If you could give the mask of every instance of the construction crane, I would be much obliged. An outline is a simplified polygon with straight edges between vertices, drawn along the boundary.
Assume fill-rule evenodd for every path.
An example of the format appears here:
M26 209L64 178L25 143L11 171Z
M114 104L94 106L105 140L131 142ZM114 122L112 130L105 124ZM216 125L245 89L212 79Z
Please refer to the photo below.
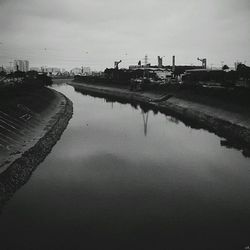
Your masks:
M202 62L202 66L205 70L206 69L207 63L207 59L205 58L199 58L198 56L197 60Z
M117 69L118 69L119 64L123 61L121 60L119 61L115 61L114 64L114 68Z

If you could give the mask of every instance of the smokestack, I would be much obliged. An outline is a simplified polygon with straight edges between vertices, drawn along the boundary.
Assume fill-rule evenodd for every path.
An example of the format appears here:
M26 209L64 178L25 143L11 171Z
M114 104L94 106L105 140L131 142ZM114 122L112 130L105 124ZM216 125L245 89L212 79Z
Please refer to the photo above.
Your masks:
M158 57L158 67L161 68L162 68L163 64L163 62L162 64L163 58L159 56Z
M172 59L172 71L176 70L175 69L175 56L173 56Z

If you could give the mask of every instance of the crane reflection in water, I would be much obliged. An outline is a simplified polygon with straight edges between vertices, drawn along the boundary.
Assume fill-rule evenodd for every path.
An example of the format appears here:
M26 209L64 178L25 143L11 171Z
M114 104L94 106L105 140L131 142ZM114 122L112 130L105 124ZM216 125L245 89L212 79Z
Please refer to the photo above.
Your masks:
M111 103L111 107L113 110L114 106L114 103L126 104L130 104L133 108L138 109L138 107L140 108L143 122L144 131L144 135L147 136L148 134L148 130L149 112L153 112L154 115L160 112L157 108L153 108L153 107L146 104L141 104L137 102L125 100L122 98L110 96L108 96L102 93L98 93L88 90L84 90L75 86L74 87L75 91L82 94L83 95L95 97L104 99L104 102ZM250 157L250 151L244 144L223 138L222 137L220 144L221 146L229 148L234 148L240 150L244 156L245 157ZM172 123L179 124L180 121L190 128L191 129L203 129L203 128L200 124L196 122L191 120L181 119L181 117L175 117L170 114L165 114L166 119L166 123Z
M141 112L143 120L144 131L144 135L147 136L148 124L149 111L145 112L142 110L141 111Z

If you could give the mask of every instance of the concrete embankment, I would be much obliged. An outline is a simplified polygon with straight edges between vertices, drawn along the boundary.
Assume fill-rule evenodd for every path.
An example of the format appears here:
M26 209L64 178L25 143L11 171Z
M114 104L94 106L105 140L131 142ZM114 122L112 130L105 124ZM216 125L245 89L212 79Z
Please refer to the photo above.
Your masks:
M53 97L53 99L47 107L42 112L36 113L27 112L31 117L26 121L24 126L13 113L2 112L2 116L6 125L1 127L4 129L8 129L9 133L9 138L13 137L13 140L18 135L19 141L15 142L14 140L10 148L8 148L9 152L8 160L3 162L0 176L0 211L8 199L10 199L17 189L27 182L32 173L38 165L40 163L44 160L60 137L72 116L73 112L73 105L71 101L62 94L51 89L47 89L46 92L50 93ZM13 150L18 150L18 153L13 153ZM25 143L22 145L19 143L21 142ZM31 132L29 134L27 130Z
M223 109L183 99L174 95L165 93L164 95L158 93L144 92L133 92L124 88L111 87L100 85L94 85L81 83L71 82L70 85L74 86L76 90L95 94L103 95L103 97L115 97L130 102L136 102L146 105L152 109L156 109L161 112L167 114L177 117L179 119L189 126L197 128L202 128L214 133L221 137L226 138L221 143L228 147L234 147L242 150L242 152L245 156L249 156L250 148L250 115L245 113L233 112Z

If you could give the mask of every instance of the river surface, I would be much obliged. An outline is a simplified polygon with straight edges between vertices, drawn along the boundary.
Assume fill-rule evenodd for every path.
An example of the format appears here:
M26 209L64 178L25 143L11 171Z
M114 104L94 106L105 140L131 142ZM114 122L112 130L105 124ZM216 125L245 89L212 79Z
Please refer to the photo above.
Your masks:
M53 88L63 93L72 100L74 107L74 114L62 136L43 163L38 166L27 183L17 191L5 206L0 217L0 249L135 249L243 249L250 244L250 161L238 150L221 146L221 138L202 129L194 129L174 118L161 113L144 112L142 108L116 102L108 102L103 98L98 98L76 92L73 87L66 85L55 85Z

